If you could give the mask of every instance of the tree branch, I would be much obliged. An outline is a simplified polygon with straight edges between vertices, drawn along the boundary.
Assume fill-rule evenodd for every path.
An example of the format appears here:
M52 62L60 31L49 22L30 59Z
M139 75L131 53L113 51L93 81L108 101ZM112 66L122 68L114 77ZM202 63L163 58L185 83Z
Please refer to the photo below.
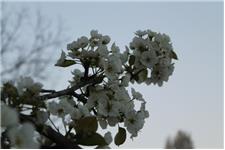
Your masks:
M89 84L96 84L101 83L104 77L102 74L99 76L92 76L88 78L87 79L80 82L70 88L63 90L48 94L43 95L36 98L35 99L35 100L39 100L43 101L45 100L54 98L66 95L73 95L76 90Z

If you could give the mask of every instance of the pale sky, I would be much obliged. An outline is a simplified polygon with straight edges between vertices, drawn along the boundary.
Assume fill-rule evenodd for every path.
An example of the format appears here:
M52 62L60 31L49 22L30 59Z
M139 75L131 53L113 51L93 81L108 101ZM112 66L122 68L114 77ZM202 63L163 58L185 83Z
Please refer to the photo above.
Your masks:
M120 46L121 50L132 40L135 31L141 29L147 29L168 34L171 38L175 50L178 55L179 60L175 62L175 70L169 81L162 86L164 87L140 85L130 85L141 92L147 101L147 108L150 113L150 118L147 119L144 127L138 137L133 140L129 139L120 148L163 148L167 137L174 136L178 129L190 132L196 148L223 148L223 2L135 2L47 2L25 3L22 2L10 4L19 7L28 7L32 10L39 8L44 15L54 21L59 15L62 19L62 22L66 28L66 34L69 40L58 48L54 57L56 61L59 56L62 49L65 49L67 43L72 41L79 37L84 35L89 36L90 29L97 29L101 33L110 35L112 42L116 42ZM67 81L71 78L70 72L71 68L67 70L59 68L53 66L49 73L51 73L51 79L45 85L49 88L63 89L68 85Z

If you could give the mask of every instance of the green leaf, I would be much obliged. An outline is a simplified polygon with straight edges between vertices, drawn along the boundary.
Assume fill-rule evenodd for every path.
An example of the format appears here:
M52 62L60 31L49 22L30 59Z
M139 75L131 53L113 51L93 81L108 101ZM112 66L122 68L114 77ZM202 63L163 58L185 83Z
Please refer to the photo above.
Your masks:
M178 60L177 54L173 51L171 51L170 56L172 58Z
M115 144L118 146L124 143L126 139L126 130L124 128L120 127L119 126L119 130L114 139Z
M141 83L145 81L147 78L148 74L148 70L146 69L142 69L142 70L136 73L133 77L137 83Z
M132 54L129 58L129 64L130 66L134 64L135 60L135 56L133 55Z
M92 134L87 136L83 136L83 137L77 139L77 143L81 145L90 146L100 145L99 146L107 145L106 140L105 142L104 136L103 138L100 134L96 133L94 133Z
M63 62L55 64L55 66L63 67L67 67L75 64L77 63L73 60L66 60L66 58Z
M144 82L147 78L148 74L148 70L146 69L142 70L139 74L138 72L138 82Z
M77 133L86 132L86 133L91 132L96 132L98 127L98 125L96 117L92 116L87 116L89 117L85 117L80 119L75 122L75 129Z

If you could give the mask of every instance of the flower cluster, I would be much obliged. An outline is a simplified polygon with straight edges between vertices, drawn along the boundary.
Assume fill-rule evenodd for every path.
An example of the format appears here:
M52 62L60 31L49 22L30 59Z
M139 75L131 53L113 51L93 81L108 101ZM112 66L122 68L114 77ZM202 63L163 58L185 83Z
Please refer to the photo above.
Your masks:
M35 138L35 128L32 124L27 122L25 123L20 123L19 114L21 112L26 112L28 110L36 109L34 113L32 114L36 116L36 123L39 124L43 124L47 121L48 115L46 111L38 110L39 105L40 107L41 102L38 102L39 104L35 103L32 99L37 96L39 96L40 92L42 88L42 84L38 82L34 82L34 80L30 77L20 77L16 83L12 82L12 81L4 83L1 93L1 125L2 131L6 133L7 139L5 142L3 139L3 143L6 143L7 146L9 142L12 148L39 148L39 144L37 140ZM34 107L30 107L30 105L33 105Z
M5 104L2 101L1 103L1 126L2 130L7 130L7 135L9 139L10 143L10 145L14 148L23 148L21 149L28 148L39 148L39 145L37 141L35 141L34 136L35 129L34 128L32 124L28 123L20 124L19 121L18 114L14 109L9 107Z
M19 93L21 95L26 92L32 92L34 94L38 94L40 91L43 85L42 84L38 82L34 82L32 78L30 77L20 77L17 83L18 94Z
M172 59L177 59L177 57L174 51L168 35L154 32L150 30L140 31L140 30L136 32L136 36L134 37L132 42L130 43L130 47L133 51L134 63L132 67L134 74L138 73L138 78L136 81L140 83L142 82L146 82L146 84L151 84L149 83L157 84L161 87L164 81L168 81L169 76L172 75L174 68L174 64L172 63ZM150 76L150 78L147 71L151 71Z
M71 119L75 119L73 120L80 119L82 117L89 116L90 114L90 113L87 107L82 106L84 105L78 104L76 105L75 101L72 99L68 97L61 97L59 102L58 103L54 101L48 103L47 108L51 115L57 116L64 119L66 117L64 116L70 115Z
M109 36L100 34L95 29L90 32L91 37L90 38L83 36L75 41L67 45L68 53L68 57L75 61L76 64L80 64L84 67L84 71L76 69L72 72L74 80L70 81L72 87L87 77L95 75L102 74L105 76L103 83L96 85L82 88L83 93L89 93L86 95L87 101L83 106L87 108L90 112L94 110L100 124L104 130L107 126L107 125L114 126L120 123L124 122L124 125L131 134L131 138L137 136L138 131L143 128L145 118L148 118L148 111L145 110L145 105L146 103L141 94L142 93L136 92L132 87L131 92L133 98L130 98L128 91L126 89L130 82L134 82L135 81L139 83L145 82L148 84L153 83L162 86L163 82L168 80L168 77L173 73L173 68L172 58L176 59L176 55L173 50L172 45L168 36L164 34L156 33L149 30L143 31L137 31L136 35L130 45L130 49L126 47L125 51L121 52L118 46L114 43L109 47L110 40ZM134 107L136 101L141 103L141 110L135 110ZM79 110L75 110L78 114L76 118L79 118ZM65 53L63 53L63 58L66 59ZM90 73L90 69L92 69L92 73ZM148 75L151 70L150 77ZM74 116L70 117L74 119Z
M137 31L135 36L130 44L130 48L126 46L122 52L119 47L114 43L109 46L111 40L109 36L100 34L97 30L92 30L89 37L83 36L72 42L67 45L67 52L62 51L61 55L55 65L61 67L67 67L75 65L80 65L71 72L74 77L69 82L68 89L56 92L42 89L42 84L34 82L31 78L27 77L22 78L15 85L11 84L5 84L3 88L3 101L10 101L6 103L15 106L19 111L23 110L24 104L29 106L31 116L36 118L37 126L50 123L59 132L60 132L50 118L54 116L60 118L65 129L65 137L73 141L80 145L92 146L97 145L101 148L107 148L112 141L112 137L111 132L107 131L103 137L97 133L98 125L102 128L106 130L108 126L115 127L119 127L118 132L114 138L115 145L119 145L123 144L126 138L126 131L130 132L131 138L136 137L144 125L145 121L149 116L149 112L145 108L146 102L142 94L133 88L129 88L130 83L138 82L136 83L157 84L162 87L164 81L168 81L169 77L173 73L174 67L173 59L178 59L174 51L170 39L167 35L150 31L151 30ZM5 104L1 106L3 110L2 114L9 118L13 118L12 120L2 117L2 126L10 127L8 134L12 147L24 148L35 147L37 143L30 137L33 136L34 128L29 124L19 124L17 113ZM47 100L52 98L59 98L52 101ZM42 95L46 91L51 93ZM21 140L21 136L27 137ZM140 108L135 107L140 104ZM29 142L22 141L25 140Z

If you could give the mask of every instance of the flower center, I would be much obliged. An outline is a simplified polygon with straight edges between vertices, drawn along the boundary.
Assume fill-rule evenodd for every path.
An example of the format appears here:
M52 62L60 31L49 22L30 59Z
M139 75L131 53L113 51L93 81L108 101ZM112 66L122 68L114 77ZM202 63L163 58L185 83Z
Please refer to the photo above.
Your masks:
M57 110L59 111L57 111L59 115L65 112L64 111L61 107L60 109Z
M106 107L107 111L110 112L112 108L112 106L109 102Z
M136 119L130 118L129 121L131 124L134 124L135 120Z
M16 136L15 143L17 145L21 145L22 143L22 141L19 136Z
M151 61L151 60L148 56L146 59L147 64L148 63L152 62Z

